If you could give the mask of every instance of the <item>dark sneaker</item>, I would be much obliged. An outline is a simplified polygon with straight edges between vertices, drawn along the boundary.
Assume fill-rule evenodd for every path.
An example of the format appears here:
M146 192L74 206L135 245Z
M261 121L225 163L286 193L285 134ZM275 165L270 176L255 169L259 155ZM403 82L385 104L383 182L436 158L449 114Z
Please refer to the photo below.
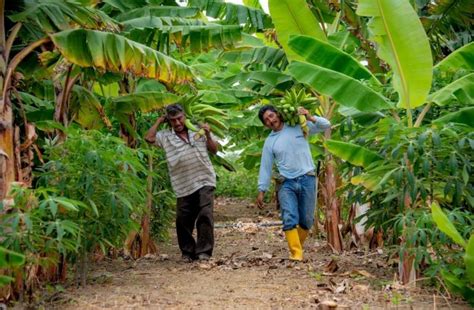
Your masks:
M186 263L190 263L194 261L193 260L192 257L183 254L181 257L182 261Z
M198 254L198 260L202 261L206 261L210 260L211 256L205 253L202 253Z

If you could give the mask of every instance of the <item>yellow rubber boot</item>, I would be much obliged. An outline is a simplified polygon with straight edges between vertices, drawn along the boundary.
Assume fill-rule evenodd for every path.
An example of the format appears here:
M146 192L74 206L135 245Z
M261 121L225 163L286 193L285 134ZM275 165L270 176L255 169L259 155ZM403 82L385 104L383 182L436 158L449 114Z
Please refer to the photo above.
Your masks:
M298 261L302 261L303 257L303 253L302 248L298 234L298 232L296 228L293 229L285 231L286 238L288 243L288 246L290 251L290 255L289 259L291 260Z
M309 230L306 230L298 226L297 229L300 242L302 247L303 247L304 243L307 238L309 234Z

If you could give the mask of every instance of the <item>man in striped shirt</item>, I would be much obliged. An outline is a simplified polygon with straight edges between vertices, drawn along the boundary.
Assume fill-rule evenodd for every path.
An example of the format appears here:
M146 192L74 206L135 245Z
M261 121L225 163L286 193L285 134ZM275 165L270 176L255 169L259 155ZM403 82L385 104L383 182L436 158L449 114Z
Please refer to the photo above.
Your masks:
M189 262L196 259L203 260L208 260L212 255L214 243L214 230L213 215L214 193L216 182L216 175L210 160L208 152L215 154L217 150L217 144L211 134L209 124L204 124L200 127L205 130L205 135L195 139L195 134L186 127L186 115L180 105L176 104L166 107L166 115L159 117L155 123L148 131L145 137L146 141L165 150L168 168L172 186L177 198L176 227L178 241L183 260ZM157 131L158 127L167 120L172 129ZM193 237L194 226L197 230L197 241Z

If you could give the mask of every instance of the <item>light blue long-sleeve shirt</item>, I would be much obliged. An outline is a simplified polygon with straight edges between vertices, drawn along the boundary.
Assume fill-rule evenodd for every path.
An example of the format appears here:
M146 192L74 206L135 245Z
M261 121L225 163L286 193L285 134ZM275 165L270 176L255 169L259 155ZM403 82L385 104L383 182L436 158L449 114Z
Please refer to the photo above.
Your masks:
M261 159L261 164L259 173L258 188L259 192L265 192L269 189L271 178L273 162L275 161L278 171L283 177L291 179L301 176L315 169L308 141L304 137L301 127L298 125L291 127L285 124L281 131L272 131L265 141ZM324 131L330 127L330 122L324 118L315 116L316 122L314 123L308 120L307 123L309 130L309 135Z

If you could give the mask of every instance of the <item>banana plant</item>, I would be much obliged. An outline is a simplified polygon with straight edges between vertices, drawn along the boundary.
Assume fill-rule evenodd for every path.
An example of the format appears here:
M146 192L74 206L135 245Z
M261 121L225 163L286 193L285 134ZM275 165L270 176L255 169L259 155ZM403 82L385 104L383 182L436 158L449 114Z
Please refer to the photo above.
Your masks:
M377 43L377 56L389 64L393 74L391 85L384 85L357 60L341 50L316 37L302 36L291 37L288 41L288 45L300 58L289 65L288 70L297 80L309 86L317 92L330 97L341 106L340 111L345 111L348 117L362 112L382 112L387 117L395 116L395 121L399 119L398 113L406 113L408 127L419 127L432 103L440 105L446 104L450 101L466 100L467 105L472 104L472 77L467 75L434 93L429 98L433 73L432 58L428 39L417 15L407 1L382 1L360 0L356 14L370 18L368 25L371 40ZM334 141L328 140L325 145L331 153L356 165L362 163L353 157L362 154L368 158L373 158L373 151L354 144L339 144ZM352 177L354 184L361 184L372 190L379 184L383 177L389 177L394 168L386 166L372 175ZM470 48L469 46L455 54L443 64L439 65L438 70L444 70L448 67L465 68L469 70L470 56L463 57ZM432 123L445 123L450 120L472 125L470 118L472 109L468 107ZM424 105L415 123L412 116L413 110ZM402 270L402 278L405 283L410 281L406 276L410 271ZM394 88L398 96L388 93L389 86ZM401 21L404 26L400 28Z

